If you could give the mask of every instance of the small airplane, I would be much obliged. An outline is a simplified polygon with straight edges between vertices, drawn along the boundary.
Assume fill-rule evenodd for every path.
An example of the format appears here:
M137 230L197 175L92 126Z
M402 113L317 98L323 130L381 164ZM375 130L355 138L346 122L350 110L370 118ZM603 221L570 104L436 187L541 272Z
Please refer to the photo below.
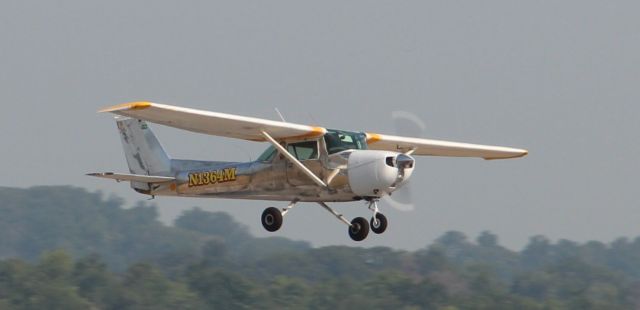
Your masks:
M117 114L116 121L130 173L92 173L88 175L120 181L129 181L134 191L151 196L171 196L229 198L280 201L289 201L288 205L281 209L270 207L265 209L261 217L262 226L268 231L275 232L281 227L285 215L299 202L316 202L348 226L349 236L355 241L365 240L370 230L379 235L387 229L388 220L379 210L377 202L384 196L389 195L408 182L415 168L415 155L434 156L477 157L489 160L524 157L529 152L521 149L387 135L368 132L354 132L200 110L148 102L132 102L109 107L99 111ZM199 133L269 143L269 147L253 162L227 162L173 159L169 157L146 122L155 123ZM326 204L329 202L348 202L364 200L373 214L369 222L361 216L350 221Z

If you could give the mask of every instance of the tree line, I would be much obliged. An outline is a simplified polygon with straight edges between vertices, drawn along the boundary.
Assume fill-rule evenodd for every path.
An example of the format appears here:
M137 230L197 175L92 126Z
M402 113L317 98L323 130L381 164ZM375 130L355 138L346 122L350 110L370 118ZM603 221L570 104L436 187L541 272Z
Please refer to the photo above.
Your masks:
M554 243L543 236L533 236L522 251L514 251L501 246L496 235L484 231L472 241L461 232L446 232L431 244L417 251L406 251L382 247L367 248L343 246L311 247L308 243L281 238L256 238L227 214L194 209L184 212L171 227L158 222L155 206L144 203L125 209L121 199L72 187L34 187L28 189L0 188L0 309L349 309L353 308L392 309L631 309L640 307L640 239L621 238L610 243L593 241L584 243L562 240Z

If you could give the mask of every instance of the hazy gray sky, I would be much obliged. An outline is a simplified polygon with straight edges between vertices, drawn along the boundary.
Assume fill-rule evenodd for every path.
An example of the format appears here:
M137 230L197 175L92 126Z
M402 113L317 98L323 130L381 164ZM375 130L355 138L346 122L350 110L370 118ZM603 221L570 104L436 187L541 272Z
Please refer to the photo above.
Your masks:
M404 213L381 206L391 222L386 234L371 236L359 246L383 245L411 249L422 247L447 230L460 230L474 237L484 229L499 234L502 243L518 249L534 234L582 241L592 239L608 241L620 236L640 236L640 208L638 196L640 111L640 2L633 1L306 1L4 1L0 2L0 126L2 149L0 186L67 184L124 196L131 202L146 197L131 192L128 185L83 176L94 171L128 171L112 117L94 113L101 107L129 101L146 100L222 112L277 119L273 107L278 107L289 121L347 129L392 133L391 110L409 111L425 121L428 137L527 148L531 154L523 160L497 161L419 157L414 181L416 210ZM268 145L195 134L154 125L155 132L174 158L241 160L256 156ZM315 245L352 244L343 225L315 204L302 204L288 214L278 235L307 240ZM266 236L258 221L263 208L286 203L200 199L159 198L155 201L165 221L193 206L229 212L259 236ZM349 217L370 216L363 203L333 204Z

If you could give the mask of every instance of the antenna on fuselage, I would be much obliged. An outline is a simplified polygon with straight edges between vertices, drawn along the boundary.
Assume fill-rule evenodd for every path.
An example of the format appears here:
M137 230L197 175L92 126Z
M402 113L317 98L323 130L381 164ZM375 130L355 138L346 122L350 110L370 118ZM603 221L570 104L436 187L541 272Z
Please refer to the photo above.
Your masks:
M277 107L274 108L274 109L279 116L281 118L282 122L286 122L286 121L284 117Z

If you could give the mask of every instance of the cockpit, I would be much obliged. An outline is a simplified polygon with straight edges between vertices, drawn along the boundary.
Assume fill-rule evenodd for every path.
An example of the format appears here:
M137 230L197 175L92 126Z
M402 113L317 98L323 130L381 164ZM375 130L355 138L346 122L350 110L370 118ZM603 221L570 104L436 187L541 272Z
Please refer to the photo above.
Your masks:
M327 149L328 154L332 154L347 150L353 149L360 150L367 149L366 134L359 132L352 132L340 130L336 130L328 129L326 134L323 136ZM299 160L317 159L319 154L318 149L318 140L293 143L289 143L287 146L287 150ZM271 146L261 154L257 160L264 162L270 162L278 152L273 146Z

